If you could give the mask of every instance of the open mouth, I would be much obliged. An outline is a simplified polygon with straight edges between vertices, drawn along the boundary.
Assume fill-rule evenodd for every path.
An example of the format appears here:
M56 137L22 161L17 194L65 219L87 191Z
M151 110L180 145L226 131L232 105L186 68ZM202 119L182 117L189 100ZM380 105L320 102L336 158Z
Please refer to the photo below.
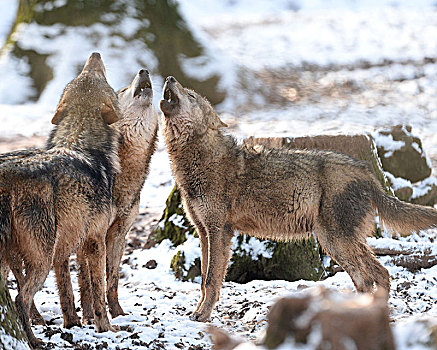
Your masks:
M174 91L176 90L174 84L173 84L166 82L164 87L164 91L163 96L160 102L160 107L165 116L169 116L174 114L177 113L178 108L179 104L179 99L176 92Z
M172 105L178 104L179 100L175 92L173 91L171 85L170 87L167 83L164 92L163 99L170 103Z
M148 75L146 76L140 76L136 85L136 87L134 91L134 97L141 96L147 96L151 94L152 92L152 88L151 81Z

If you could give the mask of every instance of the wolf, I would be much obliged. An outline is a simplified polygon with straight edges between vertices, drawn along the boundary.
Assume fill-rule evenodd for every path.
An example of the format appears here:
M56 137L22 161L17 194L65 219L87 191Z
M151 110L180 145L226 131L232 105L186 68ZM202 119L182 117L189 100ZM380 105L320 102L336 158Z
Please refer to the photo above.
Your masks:
M55 126L48 139L46 147L31 154L23 151L23 156L0 163L0 258L10 266L20 286L15 302L18 314L32 346L38 346L43 342L34 336L29 321L29 311L35 293L41 288L52 265L59 277L58 267L68 263L70 254L79 249L83 252L89 266L93 297L93 308L96 326L99 332L116 330L110 323L106 312L104 279L105 271L105 233L108 229L112 212L112 190L115 176L119 170L119 162L117 152L117 132L109 126L122 118L116 94L106 81L106 71L99 53L92 53L81 73L66 86L52 121ZM72 294L71 285L60 283L57 279L60 295ZM23 265L27 274L23 277L22 270Z
M126 314L119 303L118 295L119 268L125 245L125 239L139 212L140 193L149 171L150 160L156 148L158 133L158 115L153 103L153 91L149 71L142 68L137 74L130 85L120 90L118 96L123 118L111 126L117 130L119 137L118 153L120 162L120 171L115 177L113 189L113 214L110 220L111 224L106 233L106 265L107 299L110 313L113 318ZM84 324L90 324L94 316L92 308L92 289L89 276L90 270L84 258L84 252L80 250L77 254L77 262L79 266L79 281ZM64 326L68 328L74 326L77 316L74 306L74 300L70 299L60 306L68 310L70 323L64 321ZM64 265L62 276L67 276L68 266ZM72 284L69 279L63 282Z
M366 243L365 237L373 233L376 210L385 225L397 231L407 232L437 226L437 210L403 202L385 193L366 163L340 153L311 150L277 150L239 145L232 136L224 134L221 128L225 126L207 100L195 92L185 88L171 75L166 80L160 106L162 113L162 128L175 180L180 191L184 210L200 236L201 254L201 298L195 310L189 317L193 320L204 321L208 320L219 295L230 257L231 239L236 231L257 237L283 241L306 238L313 233L323 248L350 276L358 292L372 292L375 286L388 292L390 288L390 277L388 271L379 263Z

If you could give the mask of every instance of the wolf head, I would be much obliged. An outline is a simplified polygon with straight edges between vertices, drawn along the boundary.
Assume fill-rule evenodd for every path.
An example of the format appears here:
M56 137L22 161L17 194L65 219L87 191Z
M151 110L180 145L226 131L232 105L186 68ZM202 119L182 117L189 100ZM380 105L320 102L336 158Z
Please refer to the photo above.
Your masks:
M106 81L106 71L99 53L92 53L88 59L81 73L66 86L63 93L55 114L52 119L52 123L58 125L62 123L68 115L74 118L86 115L90 117L97 115L103 119L106 124L111 124L119 120L122 116L116 94Z
M140 69L130 85L117 92L120 104L124 117L126 117L126 114L140 114L139 112L145 108L150 107L153 102L153 94L152 85L150 77L148 70L144 69Z
M220 120L209 102L194 91L184 88L173 76L168 76L164 86L163 96L160 102L160 107L164 115L163 123L166 129L164 133L168 132L173 135L165 135L171 138L188 137L191 135L203 135L209 130L216 130L227 125Z

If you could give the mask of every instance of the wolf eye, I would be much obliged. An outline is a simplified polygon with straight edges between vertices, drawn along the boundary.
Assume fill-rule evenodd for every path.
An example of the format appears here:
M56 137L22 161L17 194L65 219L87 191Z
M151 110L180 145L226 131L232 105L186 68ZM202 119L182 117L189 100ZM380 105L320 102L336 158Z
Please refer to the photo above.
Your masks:
M187 93L189 97L190 97L194 99L195 99L195 96L193 94L189 93Z
M127 89L127 87L123 88L118 91L118 94L125 92Z

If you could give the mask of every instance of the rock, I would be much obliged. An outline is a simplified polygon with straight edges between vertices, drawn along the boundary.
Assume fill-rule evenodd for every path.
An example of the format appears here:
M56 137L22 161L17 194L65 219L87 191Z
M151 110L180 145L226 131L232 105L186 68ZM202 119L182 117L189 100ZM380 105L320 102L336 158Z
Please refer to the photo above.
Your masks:
M344 294L321 288L301 296L280 299L272 307L268 315L268 326L263 344L269 349L274 349L281 345L288 337L287 344L292 340L296 345L307 344L314 349L334 349L338 350L355 349L364 350L379 349L394 350L393 338L389 322L389 311L387 303L387 296L384 291L375 295L365 294L358 295L352 294Z
M407 186L396 189L395 192L394 190L395 196L404 201L409 201L413 193L413 191L412 187L408 187Z
M402 200L416 204L434 206L437 202L437 179L431 175L432 171L431 161L427 157L423 148L420 138L413 135L411 126L407 125L398 125L389 129L380 131L373 135L382 166L388 178L390 186L392 187L396 196Z
M166 207L162 216L158 224L150 237L154 242L155 244L161 242L165 239L170 239L174 246L177 246L184 243L187 239L187 234L193 235L195 230L194 228L185 216L181 202L180 194L175 185L166 202Z
M156 260L152 259L153 260L149 260L145 265L146 268L149 269L155 269L157 267L157 263Z
M410 181L413 183L424 180L430 176L432 169L430 163L427 159L420 139L411 133L412 129L410 125L397 125L387 130L380 131L374 135L378 153L384 170L392 174L393 176L402 178Z

